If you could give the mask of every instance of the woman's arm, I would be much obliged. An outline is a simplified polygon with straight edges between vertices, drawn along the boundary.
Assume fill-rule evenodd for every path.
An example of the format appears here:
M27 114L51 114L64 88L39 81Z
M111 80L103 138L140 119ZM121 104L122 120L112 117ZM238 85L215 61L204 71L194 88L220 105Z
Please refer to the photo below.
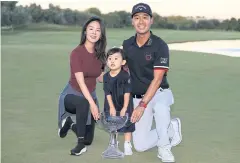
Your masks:
M75 75L77 81L79 85L83 95L84 95L84 96L88 101L90 105L91 106L96 105L85 83L85 82L83 74L83 72L76 72Z
M76 72L75 75L76 78L82 92L82 93L84 96L88 101L90 105L90 109L93 117L95 120L98 120L100 115L99 116L99 111L98 107L92 97L85 83L83 73L81 72Z

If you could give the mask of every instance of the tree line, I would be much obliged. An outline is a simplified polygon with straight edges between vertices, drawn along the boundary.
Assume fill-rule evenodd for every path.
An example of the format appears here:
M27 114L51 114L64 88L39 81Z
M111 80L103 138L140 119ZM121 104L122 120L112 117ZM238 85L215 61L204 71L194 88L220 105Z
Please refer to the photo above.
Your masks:
M73 10L69 9L62 9L58 6L49 3L49 9L42 9L41 6L34 3L27 6L17 6L18 1L1 1L1 26L3 27L10 26L14 28L26 26L32 23L39 23L43 22L51 24L66 25L83 25L88 18L94 15L99 16L103 19L105 23L108 28L116 28L131 27L131 13L124 11L117 11L104 14L97 8L90 8L84 11ZM173 29L178 30L191 30L210 29L214 29L232 31L240 31L240 18L237 19L233 17L230 19L223 20L221 21L217 19L205 19L204 17L200 17L192 18L194 17L172 16L166 16L168 17L161 16L155 12L153 13L154 17L154 24L151 26L154 28Z

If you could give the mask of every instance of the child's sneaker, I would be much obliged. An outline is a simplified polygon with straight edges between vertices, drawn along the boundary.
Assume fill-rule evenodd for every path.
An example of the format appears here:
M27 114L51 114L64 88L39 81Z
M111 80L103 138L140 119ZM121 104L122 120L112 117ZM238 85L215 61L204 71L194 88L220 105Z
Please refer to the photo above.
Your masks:
M127 155L132 155L133 154L132 149L132 147L131 143L126 141L124 144L124 154Z

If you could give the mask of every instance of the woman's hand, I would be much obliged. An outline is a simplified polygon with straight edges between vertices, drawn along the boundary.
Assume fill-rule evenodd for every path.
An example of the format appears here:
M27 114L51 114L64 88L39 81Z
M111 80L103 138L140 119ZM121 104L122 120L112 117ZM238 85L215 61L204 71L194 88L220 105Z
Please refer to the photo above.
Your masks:
M95 120L99 120L100 116L99 110L96 104L95 103L91 105L90 104L90 109L93 117Z

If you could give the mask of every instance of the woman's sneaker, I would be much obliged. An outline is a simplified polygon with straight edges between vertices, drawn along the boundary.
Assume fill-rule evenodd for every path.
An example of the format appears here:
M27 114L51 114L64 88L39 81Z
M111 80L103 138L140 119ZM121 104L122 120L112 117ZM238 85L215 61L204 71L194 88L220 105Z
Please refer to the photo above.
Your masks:
M72 124L73 124L73 122L71 118L72 117L68 117L62 121L62 128L58 130L58 135L62 138L64 138L67 134L69 130L70 129Z
M132 146L130 142L125 142L124 145L124 154L127 155L132 155L133 154L132 150Z
M75 148L73 148L70 152L71 155L75 155L78 156L87 151L87 149L83 143L78 143Z

